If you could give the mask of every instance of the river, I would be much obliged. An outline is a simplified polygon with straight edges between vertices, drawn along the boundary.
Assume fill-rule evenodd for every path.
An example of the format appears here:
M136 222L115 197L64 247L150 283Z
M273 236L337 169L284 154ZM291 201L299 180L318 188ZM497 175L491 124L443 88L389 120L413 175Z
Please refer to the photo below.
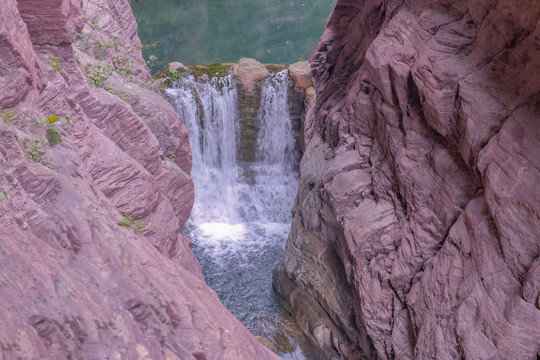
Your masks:
M255 58L264 63L288 64L307 59L313 50L323 30L327 18L337 0L163 0L130 0L138 25L138 33L143 44L150 45L155 43L155 47L145 47L142 52L147 60L153 54L158 60L150 64L154 73L166 68L169 62L178 61L187 65L204 64L220 62L234 62L243 57Z

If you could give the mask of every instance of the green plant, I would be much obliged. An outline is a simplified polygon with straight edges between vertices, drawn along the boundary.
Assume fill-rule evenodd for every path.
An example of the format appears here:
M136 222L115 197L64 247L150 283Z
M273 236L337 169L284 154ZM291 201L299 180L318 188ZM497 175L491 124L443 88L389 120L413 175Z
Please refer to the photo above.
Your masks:
M122 220L117 224L124 227L131 227L131 226L133 222L133 218L130 216L126 214L124 214Z
M156 41L156 42L149 44L145 44L137 45L132 49L136 50L146 50L151 48L155 48L159 43L159 41Z
M39 141L37 140L32 140L27 138L23 142L26 148L25 157L29 160L36 162L48 167L48 168L53 169L53 165L41 157L43 153L42 153L39 148Z
M3 201L8 201L10 196L11 196L10 192L10 188L8 186L4 186L4 190L0 191L0 199L5 200Z
M98 28L99 30L99 24L98 26L97 19L95 17L89 18L91 17L85 17L84 20L89 26L97 30Z
M190 66L191 73L194 77L198 79L206 74L209 78L216 77L222 77L226 76L229 70L232 66L231 64L213 63L215 64L199 65Z
M102 87L104 88L103 89L114 95L118 94L116 92L116 90L114 90L114 89L107 85L106 85Z
M175 156L172 152L171 154L169 154L167 158L171 161L174 162L175 162Z
M126 56L117 56L113 58L113 63L116 70L119 74L123 75L127 75L131 74L132 70L131 65L131 60Z
M141 234L144 229L146 226L146 224L140 220L135 220L132 227L135 233L140 234Z
M69 113L65 116L61 117L54 115L48 117L42 121L43 124L47 124L47 138L50 146L53 146L61 142L62 142L62 138L58 128L56 125L58 122L64 125L71 126L71 113Z
M120 98L125 101L128 101L132 99L134 97L131 95L124 94L120 95Z
M56 57L50 54L47 54L46 57L48 59L46 62L47 64L53 68L55 72L59 72L63 70L62 69L58 64L59 60L63 59L60 57Z
M153 54L149 56L147 61L146 61L149 68L154 68L158 59L155 55L153 55Z
M132 217L128 214L124 214L122 219L118 224L118 225L129 228L132 228L135 233L140 234L141 234L143 230L146 226L146 224L140 220L136 220L134 221Z
M91 84L99 87L103 87L103 80L111 74L112 70L110 66L106 66L96 65L87 64L86 66L88 74L87 81Z
M2 109L4 108L0 107L0 117L6 122L11 122L16 118L17 114L9 108Z
M25 153L26 158L30 160L32 160L36 162L40 162L42 153L39 149L39 141L37 140L32 141L28 138L24 140L24 144L26 145L28 149Z

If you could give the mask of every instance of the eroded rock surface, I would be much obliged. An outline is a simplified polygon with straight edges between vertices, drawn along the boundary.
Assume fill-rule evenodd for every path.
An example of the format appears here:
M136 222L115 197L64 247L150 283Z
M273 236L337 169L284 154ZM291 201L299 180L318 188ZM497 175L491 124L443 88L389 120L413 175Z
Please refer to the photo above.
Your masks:
M307 114L314 104L316 96L316 92L313 85L313 81L309 64L306 60L289 65L288 69L291 80L291 87L289 90L289 112L292 123L294 134L298 144L298 148L301 154L305 152L304 129L305 121Z
M535 359L540 349L540 195L540 78L540 4L536 1L361 1L339 0L310 62L318 98L305 123L306 149L301 165L300 187L294 209L294 222L282 262L276 267L274 283L301 327L329 359L365 356L374 359Z
M188 218L193 202L193 186L190 175L191 159L187 129L172 107L160 96L141 55L135 20L127 0L62 0L54 1L6 0L0 7L0 194L0 359L233 359L278 358L263 346L221 304L215 293L204 284L199 265L190 248L190 240L179 232Z

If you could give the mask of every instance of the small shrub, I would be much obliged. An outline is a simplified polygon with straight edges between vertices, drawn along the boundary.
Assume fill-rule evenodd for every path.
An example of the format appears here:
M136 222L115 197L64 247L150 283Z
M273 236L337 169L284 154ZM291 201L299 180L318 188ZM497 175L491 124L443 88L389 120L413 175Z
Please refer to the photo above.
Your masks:
M127 75L131 74L132 70L131 65L130 66L131 60L126 56L118 56L114 58L113 57L113 62L115 69L119 74L123 75Z
M6 122L12 122L17 116L17 114L9 108L2 109L4 108L0 107L0 117Z
M48 59L46 63L53 68L55 72L59 72L63 70L62 69L58 64L59 60L61 60L61 57L56 57L50 54L46 55L47 60Z
M53 146L57 144L62 142L62 137L56 124L58 122L64 125L71 126L71 118L70 120L71 113L68 113L68 115L61 117L54 115L48 117L44 120L42 120L42 123L47 124L47 138L50 146Z
M0 199L5 200L3 201L8 201L10 196L11 196L10 192L10 188L8 186L4 186L4 190L0 191Z
M26 139L25 138L24 143L28 148L28 149L25 153L26 158L30 160L32 160L36 162L40 162L42 153L39 149L39 141L37 140L31 141L30 139Z
M105 79L111 74L112 70L110 66L103 66L99 65L95 66L96 65L87 64L86 66L88 73L87 81L92 85L99 86L97 87L102 87Z
M135 233L140 234L142 234L143 229L146 227L146 224L140 220L135 220L132 227Z
M133 218L130 216L126 214L124 214L123 219L117 224L124 227L131 227L131 226L133 222Z
M133 219L130 215L126 214L124 214L122 219L118 224L118 225L129 228L133 229L133 231L137 234L142 234L142 232L146 226L146 224L140 220L133 220Z
M39 148L39 141L37 140L33 140L33 141L27 138L23 142L26 148L25 157L29 160L36 162L48 167L48 168L53 169L53 165L41 157L43 153L42 153Z

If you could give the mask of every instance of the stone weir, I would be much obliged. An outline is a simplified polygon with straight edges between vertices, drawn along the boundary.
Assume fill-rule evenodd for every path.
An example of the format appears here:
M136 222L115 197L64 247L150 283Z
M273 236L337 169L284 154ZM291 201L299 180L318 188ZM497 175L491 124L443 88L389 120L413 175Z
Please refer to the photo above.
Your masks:
M194 196L190 174L192 162L187 129L171 105L163 98L142 57L136 23L127 0L3 0L0 9L0 262L0 359L279 359L261 344L244 326L225 309L214 292L204 283L199 265L190 248L191 241L179 232L191 213Z
M414 0L339 0L328 20L326 28L310 60L318 99L304 122L306 147L300 166L300 184L293 212L294 218L284 257L274 271L274 285L306 334L327 359L353 359L364 355L371 359L537 359L540 355L540 71L540 1Z
M238 97L239 133L237 145L237 160L251 162L255 160L257 135L259 131L258 118L259 107L261 102L261 87L267 77L287 69L291 80L288 94L289 114L299 153L303 154L305 149L304 134L304 126L306 115L315 102L315 91L308 62L302 61L290 65L270 64L263 64L251 58L242 58L236 63L219 63L204 65L185 66L180 63L170 63L168 68L153 77L162 84L162 89L171 86L174 82L182 77L191 75L201 82L205 82L214 77L225 77L231 71L237 84L239 92Z

